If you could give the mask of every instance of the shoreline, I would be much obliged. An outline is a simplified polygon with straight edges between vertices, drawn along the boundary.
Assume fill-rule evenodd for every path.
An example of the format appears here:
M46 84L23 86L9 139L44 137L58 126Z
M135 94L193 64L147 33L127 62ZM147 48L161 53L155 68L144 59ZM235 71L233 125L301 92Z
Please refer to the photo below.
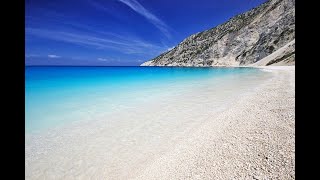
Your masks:
M26 161L26 178L75 178L142 179L217 179L269 178L294 179L294 67L268 67L258 67L270 72L272 76L263 82L234 100L223 111L211 112L210 107L198 112L202 108L208 105L199 106L195 109L185 112L191 114L171 114L176 121L164 122L160 118L164 112L171 113L170 109L157 112L152 109L142 111L148 111L138 116L131 117L123 116L117 120L131 120L107 125L115 129L111 131L106 131L106 126L89 123L75 128L71 132L67 129L45 137L40 137L32 142L32 146L27 146ZM201 96L205 96L214 93L210 90ZM191 101L194 105L201 101ZM179 104L188 107L188 104ZM179 121L184 118L189 120ZM139 119L142 115L145 119ZM79 137L73 137L76 133ZM143 138L147 135L152 137ZM196 118L199 122L194 122Z
M263 67L257 67L268 71L274 73L274 77L258 88L254 94L240 99L232 105L225 111L205 123L192 135L188 139L185 143L179 144L175 149L159 159L151 166L142 173L135 179L295 179L295 114L294 112L295 104L294 80L295 66L265 66Z

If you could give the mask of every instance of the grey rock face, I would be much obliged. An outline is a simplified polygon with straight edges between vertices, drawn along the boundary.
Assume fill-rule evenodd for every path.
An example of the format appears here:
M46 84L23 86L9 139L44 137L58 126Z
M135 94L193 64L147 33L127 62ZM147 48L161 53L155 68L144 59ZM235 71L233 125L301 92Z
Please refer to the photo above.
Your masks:
M295 39L295 0L270 0L245 13L235 16L225 23L208 30L189 36L173 49L164 53L153 59L142 64L141 66L236 66L253 64L276 51L293 40Z
M295 40L294 40L290 42L277 50L268 56L262 59L255 63L248 65L251 66L267 66L271 65L272 66L276 66L281 65L279 66L288 65L295 65Z

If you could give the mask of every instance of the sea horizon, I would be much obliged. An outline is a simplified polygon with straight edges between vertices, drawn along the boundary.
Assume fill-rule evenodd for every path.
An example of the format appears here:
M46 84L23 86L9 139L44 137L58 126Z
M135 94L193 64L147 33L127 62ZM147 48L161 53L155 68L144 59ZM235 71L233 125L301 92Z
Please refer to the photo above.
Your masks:
M115 0L110 1L96 0L76 1L72 0L64 1L25 1L24 98L24 133L25 179L108 179L112 180L133 179L139 180L164 179L295 179L295 0L221 1L217 0L177 1Z

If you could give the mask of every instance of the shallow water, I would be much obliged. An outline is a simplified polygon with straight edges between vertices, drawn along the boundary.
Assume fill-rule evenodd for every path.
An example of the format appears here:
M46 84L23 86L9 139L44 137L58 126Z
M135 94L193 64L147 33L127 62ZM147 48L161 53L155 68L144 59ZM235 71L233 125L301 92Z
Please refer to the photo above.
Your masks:
M270 73L253 68L196 68L154 67L26 67L26 177L31 179L36 178L71 178L75 177L92 178L125 179L129 178L131 174L142 169L144 164L149 163L175 144L187 134L206 120L214 118L215 113L224 109L231 102L252 91L259 85L271 77Z
M170 98L173 96L178 96L189 92L201 90L212 85L223 87L224 82L223 78L229 78L228 80L233 81L240 85L237 81L241 78L247 78L251 75L256 77L249 77L253 80L262 73L259 70L250 68L170 68L148 67L26 67L26 131L27 133L46 129L74 121L91 118L92 114L99 116L117 111L121 111L142 102L149 102L159 98Z

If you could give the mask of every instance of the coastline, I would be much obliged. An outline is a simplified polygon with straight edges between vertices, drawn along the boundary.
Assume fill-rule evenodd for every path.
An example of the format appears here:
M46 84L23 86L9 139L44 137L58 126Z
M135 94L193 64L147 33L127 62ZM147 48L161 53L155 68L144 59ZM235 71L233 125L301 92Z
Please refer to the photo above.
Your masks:
M288 67L268 67L259 67L273 75L247 93L242 94L221 111L216 111L210 106L210 95L214 93L209 89L203 89L203 95L208 101L197 101L208 103L200 105L192 99L184 104L173 104L177 109L166 108L162 110L153 108L139 110L140 115L135 116L129 112L117 119L117 123L113 124L109 121L103 121L96 123L89 123L58 131L54 134L35 138L26 137L26 179L63 178L74 178L87 179L91 178L126 179L218 179L269 178L294 179L294 66ZM193 104L193 108L185 114L175 113ZM170 115L173 121L164 122L160 116ZM107 126L113 130L107 131ZM184 118L189 120L179 121ZM194 118L201 122L195 122ZM175 114L164 114L170 112Z
M139 175L137 179L242 179L295 179L295 104L295 85L294 81L295 75L295 66L265 66L263 67L256 67L273 73L274 77L260 87L252 94L239 100L229 107L229 109L217 115L197 129L184 143L180 144L172 151L161 157L143 172Z

